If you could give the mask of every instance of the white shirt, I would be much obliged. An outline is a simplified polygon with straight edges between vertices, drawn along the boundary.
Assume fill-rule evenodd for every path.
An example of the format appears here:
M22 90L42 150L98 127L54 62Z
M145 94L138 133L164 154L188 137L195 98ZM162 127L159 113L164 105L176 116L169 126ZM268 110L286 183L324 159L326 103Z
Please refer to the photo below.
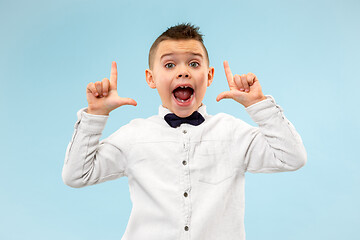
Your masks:
M72 139L67 148L62 175L65 184L77 188L119 178L124 176L128 177L130 195L133 206L127 227L121 240L245 240L244 221L244 183L246 171L256 173L261 172L270 173L297 170L307 162L307 155L300 136L284 115L281 107L276 104L272 96L266 95L267 99L245 108L249 115L260 127L254 127L228 114L220 113L213 116L207 114L204 104L198 110L206 120L198 126L184 124L176 128L171 128L163 118L170 111L160 105L159 114L145 119L136 119L125 125L107 138L99 142L100 137L106 123L108 116L93 115L86 113L86 108L79 110Z

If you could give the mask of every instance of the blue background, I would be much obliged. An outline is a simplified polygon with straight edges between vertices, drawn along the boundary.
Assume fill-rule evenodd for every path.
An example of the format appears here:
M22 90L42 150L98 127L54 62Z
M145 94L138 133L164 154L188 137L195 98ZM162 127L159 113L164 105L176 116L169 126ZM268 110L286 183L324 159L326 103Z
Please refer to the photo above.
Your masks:
M61 173L67 145L71 138L77 110L87 106L85 91L87 84L110 76L111 61L117 61L119 74L118 91L120 96L134 98L138 103L138 107L124 106L111 113L102 137L106 137L133 118L145 118L157 113L160 100L155 90L149 88L145 81L148 51L152 43L167 27L184 22L190 22L200 27L209 53L211 65L215 67L214 83L209 87L204 100L210 114L226 112L255 125L245 111L243 106L231 100L216 101L216 96L228 88L222 65L223 60L228 60L233 73L255 73L258 77L264 93L272 95L301 135L308 154L308 162L305 167L295 172L272 174L246 174L246 211L245 220L247 239L309 240L316 239L357 239L360 222L360 161L357 151L359 147L359 110L360 2L355 0L321 1L312 0L280 1L201 1L88 1L82 0L44 1L8 1L0 0L0 77L1 83L0 106L1 111L0 222L0 239L8 240L36 239L69 240L120 239L125 230L131 208L127 177L80 189L70 188L62 182Z

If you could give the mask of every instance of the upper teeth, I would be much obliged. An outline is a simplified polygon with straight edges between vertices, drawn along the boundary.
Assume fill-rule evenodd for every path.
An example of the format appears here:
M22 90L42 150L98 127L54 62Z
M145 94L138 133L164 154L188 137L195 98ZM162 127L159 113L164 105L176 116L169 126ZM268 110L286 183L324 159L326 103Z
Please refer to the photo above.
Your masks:
M180 86L180 88L187 88L187 86Z

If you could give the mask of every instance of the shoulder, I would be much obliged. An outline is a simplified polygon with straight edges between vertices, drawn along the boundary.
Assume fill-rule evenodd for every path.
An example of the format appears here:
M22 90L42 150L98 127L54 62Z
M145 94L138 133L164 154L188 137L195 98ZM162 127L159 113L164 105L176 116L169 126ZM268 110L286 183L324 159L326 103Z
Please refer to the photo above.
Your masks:
M243 139L248 137L252 135L255 129L250 125L241 119L237 118L232 115L224 113L218 113L214 115L205 115L205 122L197 127L196 127L198 134L200 142L209 141L216 141L220 142L229 141L233 141L237 139Z
M132 120L127 124L124 127L129 130L134 129L140 130L143 129L150 129L157 128L161 127L165 125L163 120L159 115L155 115L147 118L137 118Z
M225 113L218 113L215 115L209 115L209 122L213 122L217 124L225 124L225 125L229 124L235 126L239 125L246 126L250 126L250 125L241 119L237 118L232 115Z
M152 136L156 133L161 133L163 128L167 127L165 121L162 121L161 116L155 115L148 118L137 118L132 120L128 123L122 126L117 130L110 136L109 135L109 140L113 140L115 142L126 142L126 144L129 144L141 141L146 141L146 139Z
M137 118L133 119L128 123L120 127L116 132L131 132L136 130L137 131L145 128L146 129L150 128L148 127L153 127L158 124L159 124L159 117L155 115L147 118Z
M243 120L232 115L225 113L218 113L210 117L205 121L207 121L206 126L207 131L210 131L217 134L223 135L227 137L243 136L248 134L252 134L257 131L258 127L255 127L251 125Z

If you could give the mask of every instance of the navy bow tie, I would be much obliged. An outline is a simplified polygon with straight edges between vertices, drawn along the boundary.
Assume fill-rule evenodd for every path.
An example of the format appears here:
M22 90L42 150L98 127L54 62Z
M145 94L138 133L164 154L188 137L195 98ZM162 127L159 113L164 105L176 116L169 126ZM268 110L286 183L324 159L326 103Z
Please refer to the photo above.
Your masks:
M176 115L172 113L170 113L164 116L165 121L172 127L175 128L179 126L183 123L186 123L197 126L198 125L199 125L206 120L204 118L199 112L195 111L190 116L183 118L179 117Z

